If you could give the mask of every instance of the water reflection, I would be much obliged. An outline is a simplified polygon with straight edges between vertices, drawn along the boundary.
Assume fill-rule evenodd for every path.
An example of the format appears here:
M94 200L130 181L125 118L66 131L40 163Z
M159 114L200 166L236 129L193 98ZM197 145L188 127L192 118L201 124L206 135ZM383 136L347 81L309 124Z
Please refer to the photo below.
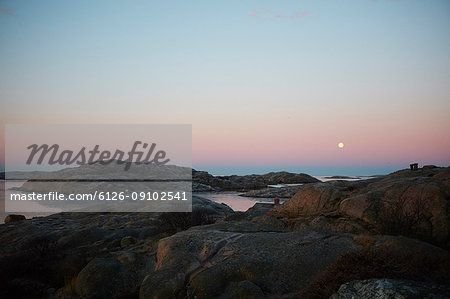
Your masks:
M223 203L231 207L235 211L246 211L251 207L257 202L273 202L273 198L263 198L243 197L238 195L243 193L241 192L231 192L211 192L197 193L196 195L213 201L219 203Z

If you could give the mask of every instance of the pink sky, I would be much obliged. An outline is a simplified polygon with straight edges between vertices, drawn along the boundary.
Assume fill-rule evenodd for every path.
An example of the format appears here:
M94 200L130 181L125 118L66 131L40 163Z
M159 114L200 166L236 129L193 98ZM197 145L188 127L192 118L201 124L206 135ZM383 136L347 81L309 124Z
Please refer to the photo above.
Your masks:
M388 121L380 121L376 123L363 123L356 125L341 123L327 127L323 123L317 126L306 126L301 131L294 127L290 127L284 123L270 123L253 126L218 124L208 126L204 125L193 125L192 159L194 168L207 169L212 166L216 168L221 166L246 167L268 167L277 170L294 167L300 170L304 167L319 166L327 166L337 168L341 166L357 166L362 168L372 166L391 166L405 168L412 162L417 162L421 165L430 164L445 166L449 165L450 139L442 128L445 124L433 122L431 118L428 122L418 121L414 128L408 120L397 120L393 131L393 124ZM341 149L336 145L341 141L346 145ZM3 156L3 147L0 147Z
M148 2L138 6L125 2L108 3L110 9L105 10L102 2L93 1L89 6L65 3L57 6L46 0L37 2L10 1L5 5L10 13L0 15L1 61L0 78L1 124L192 124L192 161L195 168L220 172L230 167L241 172L251 172L256 169L306 171L345 173L348 167L361 169L361 173L384 172L407 167L411 162L450 166L450 32L449 1L350 1L337 5L332 1L272 1L263 6L259 1L206 1L193 6L188 2ZM338 141L346 145L338 150Z

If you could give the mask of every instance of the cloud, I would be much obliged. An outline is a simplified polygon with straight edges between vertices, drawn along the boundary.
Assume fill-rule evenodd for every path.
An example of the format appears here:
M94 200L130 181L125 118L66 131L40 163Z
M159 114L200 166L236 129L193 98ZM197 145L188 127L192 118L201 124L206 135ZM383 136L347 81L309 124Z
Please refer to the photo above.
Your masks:
M12 16L14 15L14 13L12 9L7 7L0 7L0 13L1 15Z
M293 14L287 15L273 10L267 9L263 7L258 7L250 12L249 17L250 18L267 18L288 19L298 19L306 16L310 13L305 11L304 11Z

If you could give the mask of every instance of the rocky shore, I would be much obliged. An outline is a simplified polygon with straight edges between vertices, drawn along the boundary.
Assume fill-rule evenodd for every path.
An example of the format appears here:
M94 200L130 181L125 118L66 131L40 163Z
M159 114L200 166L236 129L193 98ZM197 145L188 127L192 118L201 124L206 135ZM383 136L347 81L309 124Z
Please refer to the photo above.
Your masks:
M286 172L273 172L261 175L246 175L240 176L236 175L226 176L214 176L204 171L199 171L193 170L192 174L193 186L193 191L197 192L206 191L241 191L246 192L252 190L257 190L266 188L270 185L285 184L304 184L321 182L319 180L309 175L302 173L298 174Z
M15 217L0 226L0 298L267 298L377 298L450 298L450 168L425 167L415 171L405 170L368 180L347 182L343 181L317 182L307 176L282 173L274 173L261 176L238 176L214 177L204 172L193 171L193 181L203 187L218 190L262 190L272 184L304 183L287 202L275 208L253 208L246 212L235 212L225 205L212 202L200 196L193 197L193 213L64 213L30 219Z
M205 171L198 171L190 168L174 166L132 165L132 171L124 172L119 165L105 165L93 164L72 168L68 168L54 172L33 172L29 173L13 172L7 174L7 179L24 180L29 180L16 190L22 191L40 191L45 192L49 190L56 191L63 193L82 192L92 192L98 189L100 185L105 191L118 190L123 190L122 186L117 182L118 180L127 181L133 181L133 188L138 188L143 191L148 181L155 180L177 181L182 180L192 182L192 192L230 191L239 191L246 192L252 190L257 190L266 188L270 185L285 184L304 184L321 182L319 180L309 175L303 173L275 172L259 175L248 175L214 176ZM86 185L90 181L94 182L99 181L103 184L98 184Z

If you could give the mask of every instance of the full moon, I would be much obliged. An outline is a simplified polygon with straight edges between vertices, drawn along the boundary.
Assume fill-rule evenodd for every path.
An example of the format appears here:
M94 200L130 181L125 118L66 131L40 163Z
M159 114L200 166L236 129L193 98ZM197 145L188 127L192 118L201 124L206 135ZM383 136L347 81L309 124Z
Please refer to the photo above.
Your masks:
M339 142L338 145L338 147L342 149L344 147L344 143L343 142Z

